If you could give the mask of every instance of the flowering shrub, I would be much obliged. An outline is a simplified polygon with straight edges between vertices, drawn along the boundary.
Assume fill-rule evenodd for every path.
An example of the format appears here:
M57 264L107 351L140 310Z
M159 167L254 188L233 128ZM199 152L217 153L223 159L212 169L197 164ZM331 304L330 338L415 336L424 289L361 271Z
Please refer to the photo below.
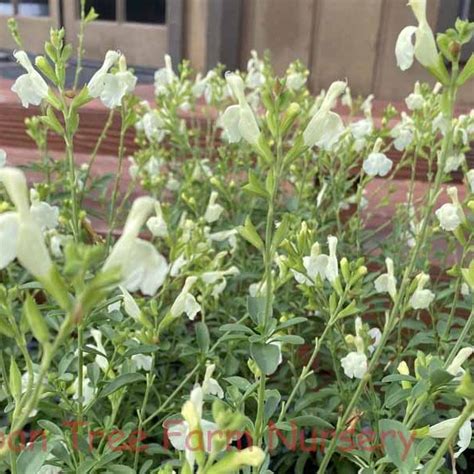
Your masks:
M472 39L474 25L458 20L453 28L435 38L426 20L424 0L410 0L418 25L404 28L396 44L396 58L401 69L408 69L416 59L439 81L434 88L418 82L406 100L407 113L388 105L380 121L372 116L372 98L353 98L346 82L337 81L315 98L306 87L308 72L300 62L292 63L283 77L276 77L269 60L253 53L246 71L223 73L223 66L196 77L185 61L175 71L169 57L155 76L156 104L142 102L133 94L137 80L121 52L109 51L101 67L84 87L77 87L82 54L81 37L74 91L66 89L66 65L73 51L61 30L53 30L42 55L32 63L22 49L14 55L25 71L12 86L24 106L40 106L37 117L28 121L28 134L37 142L42 158L34 168L46 177L29 188L23 171L12 166L4 152L0 153L1 208L0 221L0 381L0 400L4 413L0 435L1 472L24 473L94 472L123 473L351 472L372 473L448 472L467 467L465 455L471 441L474 410L474 385L468 367L472 352L474 266L472 259L474 172L465 160L474 134L474 114L455 116L456 94L474 75L474 56L464 66L459 63L461 47ZM111 112L87 165L77 166L73 144L84 106L96 97ZM112 176L95 176L92 169L115 112L121 120L117 167ZM409 170L406 199L397 203L391 220L376 227L369 225L374 212L388 204L404 170ZM45 144L52 133L64 140L64 160L51 161ZM134 127L138 151L128 157L124 136ZM89 217L97 214L98 203L106 232L97 233ZM416 192L420 172L429 185L424 196ZM82 32L95 17L93 10L83 17ZM374 203L377 187L386 189L386 197ZM463 185L452 186L453 175L463 177ZM91 195L97 206L88 208Z

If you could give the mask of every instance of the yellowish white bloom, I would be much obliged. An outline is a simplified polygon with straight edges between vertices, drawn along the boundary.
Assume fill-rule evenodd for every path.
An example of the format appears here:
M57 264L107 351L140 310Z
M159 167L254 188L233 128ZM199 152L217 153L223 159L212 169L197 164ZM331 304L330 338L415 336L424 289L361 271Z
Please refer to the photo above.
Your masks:
M409 3L418 21L418 26L406 26L400 33L396 43L395 52L398 66L404 71L411 67L415 57L421 65L427 68L436 68L438 61L438 52L434 35L428 23L426 15L426 0L410 0ZM413 45L413 36L415 36L415 42Z
M458 153L448 157L445 164L445 168L444 169L445 173L449 173L455 171L457 171L460 166L465 162L465 157L464 153Z
M25 175L20 170L8 167L0 168L0 180L4 185L9 196L16 208L16 212L7 212L0 215L0 246L2 250L0 254L0 269L4 268L16 258L32 275L40 279L47 279L53 269L53 265L43 238L43 234L31 212L28 200L28 191Z
M160 69L156 71L154 77L155 95L160 96L166 93L169 87L177 78L177 77L173 70L171 58L168 54L164 56L165 63L165 67Z
M228 269L221 271L211 271L203 273L201 276L202 281L207 284L213 286L212 296L216 298L225 290L227 283L226 276L234 276L239 274L240 272L238 268L233 266Z
M176 318L180 316L184 313L187 315L190 320L194 320L197 314L201 311L201 307L194 296L190 293L192 286L197 282L197 277L192 276L187 278L183 287L180 293L174 302L170 310L170 315Z
M141 315L141 311L138 305L133 297L124 287L120 287L123 297L123 306L126 314L136 321L138 321Z
M372 133L374 126L373 121L369 116L367 118L351 123L349 127L351 133L356 140L363 139Z
M218 382L212 376L215 370L215 364L209 364L209 362L206 366L206 370L202 386L203 394L206 395L206 394L215 396L221 399L225 398L224 397L224 392Z
M394 268L393 261L390 257L385 259L387 270L387 272L379 276L374 282L376 291L379 293L388 293L394 300L396 295L397 291L396 287L397 281L394 275Z
M449 435L459 419L459 416L454 418L448 419L429 427L429 436L433 438L437 438L444 439ZM472 417L466 421L461 427L458 434L459 438L457 444L459 449L455 452L454 457L457 458L469 447L472 437L472 430L471 421Z
M260 137L260 130L254 113L247 102L244 90L245 86L241 77L233 73L227 73L226 78L227 82L239 104L228 107L221 118L221 123L224 129L227 138L230 143L238 143L242 138L252 145L256 145Z
M153 361L153 357L142 354L136 354L131 357L131 359L137 371L138 370L143 370L147 372L148 372L152 369Z
M303 73L299 72L295 72L290 74L287 76L286 84L289 89L293 91L297 91L301 89L305 84L307 80L306 76Z
M28 108L30 104L35 105L39 105L43 99L47 98L48 92L48 85L41 75L35 70L25 51L15 51L14 56L17 61L27 72L19 77L12 86L11 90L17 94L22 103L23 107Z
M319 277L323 280L326 279L332 283L338 277L338 264L336 252L337 246L337 238L329 235L328 239L329 255L321 254L319 243L313 244L310 256L303 257L303 265L307 273L307 277L304 275L297 272L293 272L296 280L300 283L303 283L312 286L313 282Z
M366 374L368 366L367 360L367 356L363 353L352 351L347 354L346 356L341 359L341 366L343 367L344 373L347 377L351 378L355 378L362 379L365 374Z
M102 340L102 331L95 329L91 329L91 335L94 340L95 345L88 344L86 345L90 347L101 354L105 354L103 355L96 354L95 361L102 371L107 372L109 367L109 362L105 356L107 353L103 345Z
M151 233L156 237L160 237L164 238L169 235L168 231L168 227L166 222L164 219L162 210L160 202L156 200L155 205L155 216L149 218L146 224Z
M383 177L387 175L390 171L392 167L393 163L384 153L378 152L373 152L363 161L363 169L365 173L369 176L373 177L377 175Z
M151 243L138 238L139 233L141 228L155 208L155 200L148 197L142 197L135 200L126 222L122 235L117 241L105 263L104 270L118 269L121 274L122 284L128 291L132 292L140 290L144 295L154 295L158 289L163 283L168 273L168 265L166 260Z
M405 100L408 109L413 110L411 111L422 109L425 103L425 101L423 95L421 94L421 90L420 83L417 81L414 88L414 92L409 95Z
M465 347L460 350L451 363L448 367L446 371L457 378L463 377L462 376L465 372L461 365L470 358L474 352L474 347Z
M137 79L126 67L125 57L116 51L107 51L103 65L94 75L88 83L88 88L90 96L95 98L99 97L103 104L108 108L112 109L121 105L123 97L128 93L132 93L136 85ZM118 61L119 69L115 74L108 72Z
M440 225L444 230L448 231L452 231L456 230L458 226L462 223L463 219L463 213L461 208L459 202L457 194L457 188L453 187L449 187L447 192L451 199L453 203L447 203L442 206L436 210L435 214L439 221Z
M205 212L204 218L208 223L212 223L217 221L220 217L224 209L221 205L216 203L218 196L217 192L213 191L211 194L208 205Z
M342 81L336 81L332 83L323 99L321 104L307 126L303 133L304 144L310 148L317 146L321 148L328 149L332 147L337 141L344 130L344 125L340 116L331 110L336 104L337 100L341 94L345 91L347 84Z
M435 294L431 291L427 289L424 289L424 287L429 280L429 276L423 273L422 273L417 276L417 287L415 291L411 297L409 303L412 308L416 310L423 309L427 309L432 302L435 298Z
M43 230L50 230L54 229L58 226L59 212L59 208L56 206L52 206L47 203L48 202L40 201L38 194L34 189L30 189L30 196L31 204L30 211L33 217L41 228Z

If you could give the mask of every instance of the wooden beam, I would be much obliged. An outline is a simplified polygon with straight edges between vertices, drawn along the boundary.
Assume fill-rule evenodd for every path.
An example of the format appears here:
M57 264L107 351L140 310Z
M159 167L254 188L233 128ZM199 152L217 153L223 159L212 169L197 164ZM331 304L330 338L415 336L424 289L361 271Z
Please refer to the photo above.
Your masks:
M166 9L166 24L168 35L168 53L171 57L173 65L176 68L183 58L184 52L184 0L167 0Z

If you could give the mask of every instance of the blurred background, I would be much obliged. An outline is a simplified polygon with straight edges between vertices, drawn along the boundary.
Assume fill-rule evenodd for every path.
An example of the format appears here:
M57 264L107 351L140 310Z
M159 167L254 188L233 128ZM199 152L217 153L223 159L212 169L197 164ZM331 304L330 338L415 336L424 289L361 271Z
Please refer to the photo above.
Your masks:
M261 54L266 50L270 51L277 72L283 72L291 60L300 59L310 70L310 86L315 92L328 86L333 80L347 78L354 94L366 95L373 93L377 99L397 101L408 95L417 79L429 79L418 65L403 73L397 68L394 53L395 42L400 31L405 26L416 23L411 11L406 5L407 0L86 0L87 8L93 6L101 18L88 28L85 41L87 65L85 76L89 75L108 49L118 49L125 54L130 64L135 66L141 82L153 82L153 71L163 65L163 55L171 54L174 64L186 57L198 71L205 71L220 62L226 64L229 69L245 68L252 48ZM0 76L13 79L20 71L12 62L11 52L15 47L7 29L7 19L13 15L17 18L26 48L30 53L40 53L51 26L65 26L68 41L76 44L79 25L79 0L0 0ZM434 31L441 31L454 24L456 17L468 18L474 22L474 0L427 0L429 21ZM460 103L474 106L474 84L463 89ZM474 41L465 52L464 60L474 51Z

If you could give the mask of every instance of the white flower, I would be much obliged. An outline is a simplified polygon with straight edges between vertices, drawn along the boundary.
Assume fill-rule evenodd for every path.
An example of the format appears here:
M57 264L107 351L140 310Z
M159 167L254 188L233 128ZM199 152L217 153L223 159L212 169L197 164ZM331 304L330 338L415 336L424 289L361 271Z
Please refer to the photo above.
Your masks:
M187 278L183 287L180 293L176 299L171 307L170 312L171 316L176 318L180 316L184 313L187 315L190 320L194 320L197 314L201 311L201 307L194 296L190 293L191 287L197 282L197 277L192 276Z
M10 197L16 208L16 212L7 212L0 215L0 246L2 250L0 254L0 269L4 268L16 258L20 261L21 265L37 278L42 279L47 279L53 269L53 265L43 238L43 234L41 230L29 209L27 185L25 175L15 168L6 167L0 169L0 180L4 185Z
M57 231L51 231L51 233L49 233L50 238L49 243L49 247L52 255L56 258L61 258L62 256L63 236L60 235L55 232Z
M141 311L138 305L133 297L125 288L121 286L120 289L122 293L123 297L123 304L126 314L136 321L138 321L141 315Z
M246 79L246 84L249 88L253 89L257 89L261 87L265 82L265 78L263 74L264 67L264 63L259 59L256 51L252 49L251 53L251 57L247 64L247 69L248 73Z
M295 277L298 282L312 285L312 282L316 280L318 276L322 279L326 279L331 283L338 277L338 263L336 254L337 238L332 236L328 236L329 255L320 254L320 248L318 243L314 244L311 249L311 255L303 258L303 265L310 280L303 275L295 272Z
M439 438L443 439L447 437L450 433L458 421L459 417L448 419L429 427L429 436L433 438ZM472 433L471 419L466 420L466 421L461 427L459 431L459 439L456 445L460 448L456 453L455 451L454 457L457 458L469 447L472 437Z
M437 210L436 210L435 214L439 221L440 225L444 230L449 231L454 231L462 222L462 217L460 213L457 205L450 203L446 203Z
M474 347L466 347L461 349L448 367L446 371L457 378L461 377L465 372L463 368L462 369L462 364L468 360L474 352Z
M432 131L435 132L439 130L443 135L445 135L449 126L449 122L444 115L440 112L434 119L432 123Z
M0 168L4 167L6 164L7 155L5 151L6 150L0 149Z
M87 344L87 346L93 348L98 352L105 355L96 354L95 361L102 371L106 372L108 371L109 363L106 357L106 351L102 343L102 331L95 329L90 330L91 335L95 342L95 345Z
M213 191L211 194L208 205L205 212L204 218L208 223L212 223L218 220L224 210L222 206L216 203L218 196L217 192Z
M134 158L130 156L129 158L128 156L129 168L129 174L133 181L134 180L138 177L139 170L139 167L137 163L135 162Z
M393 144L395 148L399 151L405 150L412 142L414 138L414 133L410 125L405 124L401 122L392 129L390 133L391 137L394 138Z
M429 280L429 276L421 272L416 278L418 282L417 287L410 299L409 303L412 308L416 310L423 309L427 309L432 302L435 298L435 294L431 291L427 289L424 289L424 287Z
M209 234L209 238L211 241L222 242L227 240L233 252L237 249L237 237L238 231L235 229L230 229Z
M169 85L173 83L177 78L173 70L171 59L170 55L164 55L165 63L165 67L160 69L156 71L154 77L155 95L159 96L165 94L167 90Z
M160 143L163 139L165 135L164 124L162 119L156 110L146 112L140 121L137 125L144 131L145 135L150 142Z
M389 173L391 169L393 164L391 160L383 153L377 152L373 152L363 161L363 169L368 176L385 176Z
M184 420L178 423L174 423L169 427L168 436L173 447L180 451L185 451L186 460L192 471L194 468L196 451L203 449L209 453L213 450L213 446L212 439L219 430L218 426L214 423L202 418L203 400L204 393L201 386L198 384L191 390L190 398L184 405L181 412ZM202 446L200 442L196 445L197 436L190 436L201 430L201 436Z
M227 282L225 277L229 275L232 276L238 275L240 273L237 267L233 266L228 269L221 271L212 271L206 272L201 275L201 278L203 282L209 285L213 285L212 296L216 298L225 290Z
M389 293L393 300L395 298L397 291L396 287L397 281L394 275L394 268L392 259L386 258L385 263L386 261L387 272L379 276L374 282L375 288L378 293Z
M108 108L112 109L120 106L123 98L125 94L133 92L137 79L131 72L126 70L126 66L125 57L116 51L107 51L103 65L94 75L88 83L88 88L90 96L95 98L99 97L103 104ZM112 75L109 70L118 62L119 66L119 71Z
M461 293L464 297L468 297L470 294L470 288L468 284L464 282L463 282L461 286Z
M345 375L350 378L355 378L362 379L366 373L368 367L366 354L354 351L349 353L341 359L341 365L343 368Z
M287 78L286 83L288 88L291 90L296 91L302 88L305 84L307 80L307 79L304 74L300 73L292 73L287 76Z
M34 68L26 53L23 51L18 51L13 54L17 62L28 72L22 75L16 80L11 89L14 92L18 95L22 103L23 107L28 108L30 104L35 105L39 105L43 99L47 97L48 93L48 86L43 78Z
M463 153L459 153L455 155L453 155L448 157L446 161L444 171L445 173L449 173L455 171L457 171L460 166L465 162L465 156Z
M92 382L87 376L87 367L83 366L83 381L82 385L83 393L82 401L84 405L88 405L93 399L97 390L92 386ZM73 400L79 400L79 380L77 377L71 387L73 394Z
M170 270L170 276L175 277L179 275L181 270L188 262L184 254L181 254L172 264Z
M230 143L238 143L242 138L252 145L256 145L260 137L260 130L254 114L245 97L244 86L242 78L236 74L227 72L226 77L227 82L239 104L228 107L221 118L221 122L226 134L227 138Z
M429 68L436 67L438 62L438 53L435 39L426 17L426 0L410 0L409 4L411 7L418 21L418 27L410 26L405 27L400 33L396 43L395 53L398 65L402 71L409 69L412 65L415 57L422 66ZM415 35L415 44L413 44L413 35Z
M415 84L414 92L409 95L405 100L407 107L411 110L415 110L422 109L425 103L425 101L421 93L421 89L418 80Z
M36 191L33 188L30 192L31 205L30 210L31 214L35 220L42 230L50 230L54 229L58 226L59 212L59 208L56 206L52 206L47 203L38 199Z
M138 370L144 370L148 372L152 369L153 358L151 356L147 356L142 354L136 354L131 357L131 359L137 371Z
M151 243L138 238L140 230L146 220L153 210L156 201L148 197L142 197L135 200L126 222L122 235L117 241L105 263L104 270L119 269L121 273L122 284L128 291L133 292L139 290L146 295L154 295L158 289L163 284L168 272L168 265L165 258L161 255Z
M162 237L164 238L168 236L168 229L166 221L164 219L162 210L159 201L156 201L155 206L155 210L156 216L149 218L146 224L151 233L156 237Z
M355 139L362 139L371 134L373 130L373 122L371 118L367 118L351 123L349 127L351 132Z
M368 334L371 338L374 341L368 346L368 350L370 354L372 354L380 343L382 337L382 333L379 328L371 328L368 332Z
M93 75L87 86L89 91L90 96L95 98L100 96L104 88L104 80L109 71L118 61L120 57L120 53L116 51L108 51L105 56L104 61L102 65L98 71Z
M215 396L221 399L225 398L224 397L224 392L218 382L212 376L215 369L215 364L206 364L206 370L205 375L202 386L203 394L205 395L207 394Z
M340 116L331 110L335 105L339 96L343 93L346 88L346 83L341 81L336 81L332 83L323 99L321 104L303 132L303 136L304 144L311 149L315 145L321 148L328 149L332 147L337 141L344 130L344 125Z

